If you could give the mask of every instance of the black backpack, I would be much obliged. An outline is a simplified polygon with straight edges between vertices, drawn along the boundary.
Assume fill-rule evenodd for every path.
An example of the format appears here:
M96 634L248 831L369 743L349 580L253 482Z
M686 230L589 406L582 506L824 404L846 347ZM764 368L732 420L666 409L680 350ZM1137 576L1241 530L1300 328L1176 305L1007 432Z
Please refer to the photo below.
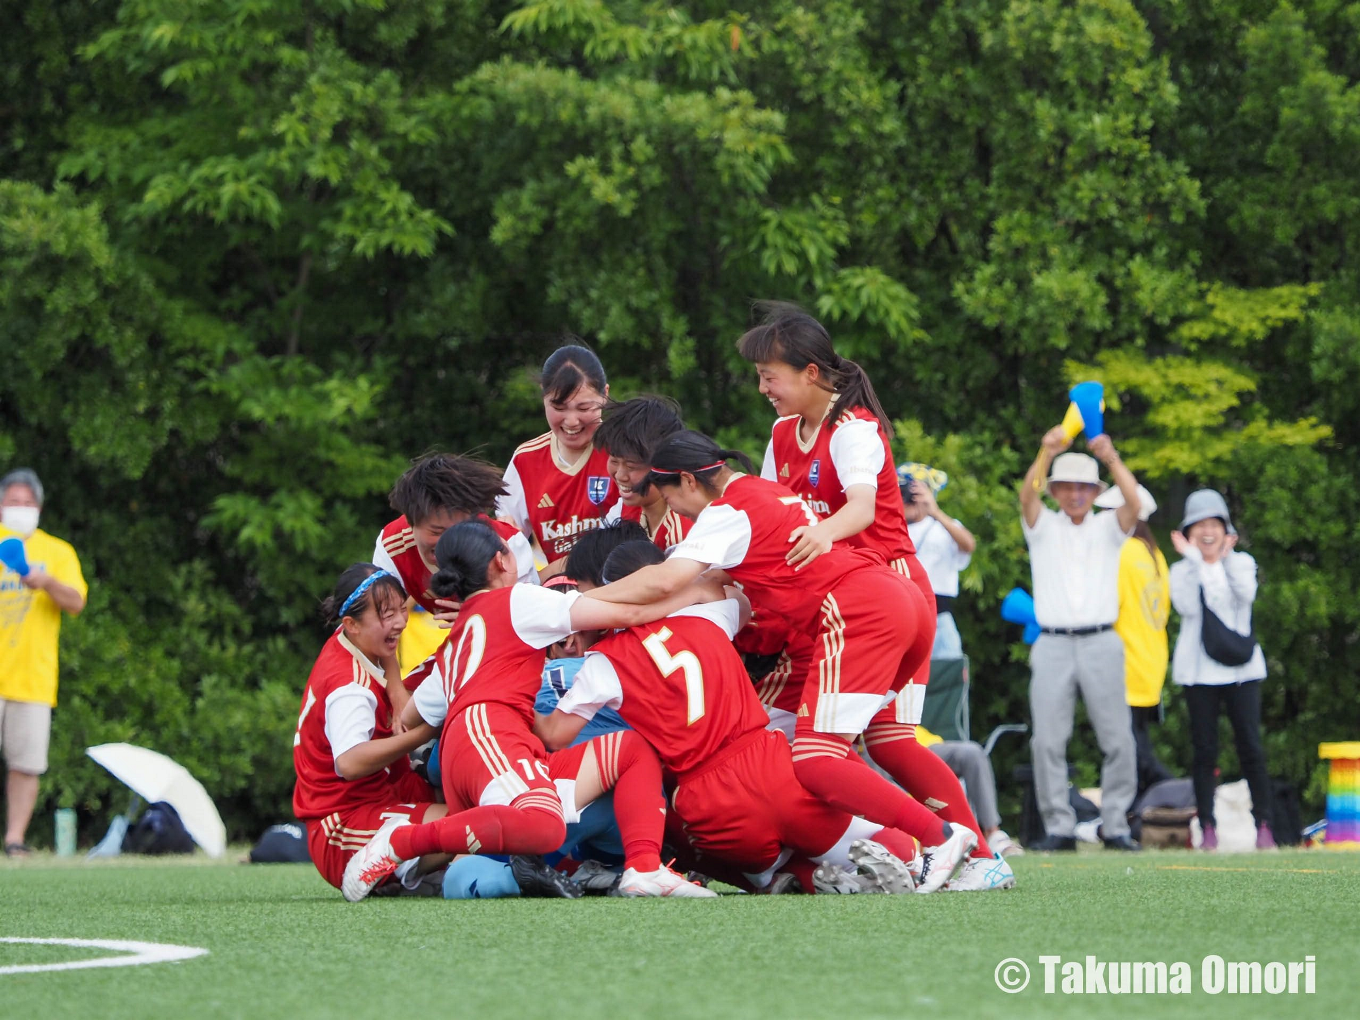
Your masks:
M194 851L195 845L184 826L176 810L167 802L154 802L147 807L133 826L128 829L122 843L122 852L137 854L188 854Z

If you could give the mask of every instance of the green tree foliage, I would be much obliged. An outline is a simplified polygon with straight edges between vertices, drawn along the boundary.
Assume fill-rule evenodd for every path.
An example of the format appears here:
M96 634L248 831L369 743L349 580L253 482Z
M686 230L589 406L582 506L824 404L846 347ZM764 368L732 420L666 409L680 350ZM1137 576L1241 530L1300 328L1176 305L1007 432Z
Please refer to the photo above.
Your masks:
M0 16L6 99L0 105L0 462L33 464L50 483L49 526L74 541L94 582L90 611L67 629L50 802L102 808L111 787L78 753L98 739L141 739L186 760L224 803L237 836L286 812L294 703L322 638L313 608L341 566L367 555L386 514L384 492L406 458L435 445L501 458L542 427L531 370L568 331L599 348L618 396L649 389L675 394L692 423L756 454L770 417L733 345L757 297L797 300L829 323L841 351L866 365L899 429L899 457L934 462L952 475L942 505L980 535L959 616L975 669L978 728L1028 717L1024 646L995 616L1000 596L1028 578L1013 488L1072 380L1098 377L1108 386L1110 431L1175 518L1184 491L1204 483L1226 491L1264 579L1256 620L1271 667L1266 723L1276 770L1316 784L1315 742L1356 736L1360 614L1355 602L1360 423L1360 269L1348 237L1359 213L1355 6L1326 1L1011 0L713 4L340 0L132 0L96 5L15 0ZM1166 728L1167 753L1186 766L1184 734Z

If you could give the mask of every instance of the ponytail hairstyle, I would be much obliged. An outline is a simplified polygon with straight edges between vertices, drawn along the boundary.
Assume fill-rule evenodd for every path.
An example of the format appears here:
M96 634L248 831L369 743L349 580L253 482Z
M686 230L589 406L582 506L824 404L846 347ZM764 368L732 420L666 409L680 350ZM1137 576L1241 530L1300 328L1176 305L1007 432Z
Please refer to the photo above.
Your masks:
M1140 518L1135 527L1132 537L1142 541L1148 549L1153 561L1156 574L1160 577L1161 570L1157 555L1158 547L1152 531L1149 524Z
M572 546L564 570L565 575L578 583L587 583L597 587L604 586L604 566L612 552L621 545L635 541L649 541L645 528L636 521L619 520L588 531L581 535Z
M603 396L608 385L603 365L593 351L583 345L573 344L558 348L545 361L539 381L543 396L553 403L565 403L582 385L589 385Z
M876 417L889 437L893 436L893 426L880 402L866 373L858 364L837 354L827 331L820 322L794 305L781 303L764 303L756 306L764 313L763 321L742 335L737 342L738 351L745 360L753 363L781 361L801 372L814 363L819 369L820 386L839 395L837 407L843 411L859 407L866 408Z
M321 602L321 612L328 627L336 627L344 617L358 619L371 609L381 615L390 608L405 604L407 594L398 578L370 563L356 563L347 568L340 576L332 593Z
M473 593L488 587L488 570L497 552L511 555L508 546L487 523L473 519L458 524L442 533L435 547L435 556L438 567L430 582L430 589L436 596L461 601Z
M610 554L604 566L603 577L607 584L617 581L645 567L665 562L665 555L652 541L631 541L621 545Z
M726 468L728 459L736 459L748 473L756 473L753 464L743 452L720 448L714 440L696 431L684 430L668 437L653 453L651 470L647 478L648 485L677 486L682 472L691 474L704 489L710 492L714 490L713 480L721 469Z

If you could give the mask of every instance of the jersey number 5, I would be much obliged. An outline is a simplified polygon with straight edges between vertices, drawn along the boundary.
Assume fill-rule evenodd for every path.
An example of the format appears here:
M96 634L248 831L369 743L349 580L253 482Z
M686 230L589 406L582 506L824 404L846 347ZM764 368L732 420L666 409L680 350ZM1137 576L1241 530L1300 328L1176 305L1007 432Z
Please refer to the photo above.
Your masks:
M688 703L687 725L691 725L704 715L705 708L702 667L696 655L688 649L673 655L664 643L672 637L672 631L664 627L643 640L642 644L664 677L669 677L677 671L683 671Z

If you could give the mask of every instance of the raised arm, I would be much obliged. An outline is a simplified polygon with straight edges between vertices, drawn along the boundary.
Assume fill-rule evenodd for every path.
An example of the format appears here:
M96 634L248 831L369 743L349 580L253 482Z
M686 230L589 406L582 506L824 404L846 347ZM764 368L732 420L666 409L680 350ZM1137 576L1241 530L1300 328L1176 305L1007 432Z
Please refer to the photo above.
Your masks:
M1028 527L1033 528L1036 524L1043 509L1042 495L1045 485L1045 477L1052 459L1067 448L1071 443L1061 426L1055 426L1044 435L1039 452L1022 481L1019 496L1023 519Z
M1091 451L1107 468L1124 498L1124 503L1116 512L1120 528L1126 535L1132 532L1138 521L1141 501L1136 480L1120 457L1107 434L1101 433L1088 444Z

